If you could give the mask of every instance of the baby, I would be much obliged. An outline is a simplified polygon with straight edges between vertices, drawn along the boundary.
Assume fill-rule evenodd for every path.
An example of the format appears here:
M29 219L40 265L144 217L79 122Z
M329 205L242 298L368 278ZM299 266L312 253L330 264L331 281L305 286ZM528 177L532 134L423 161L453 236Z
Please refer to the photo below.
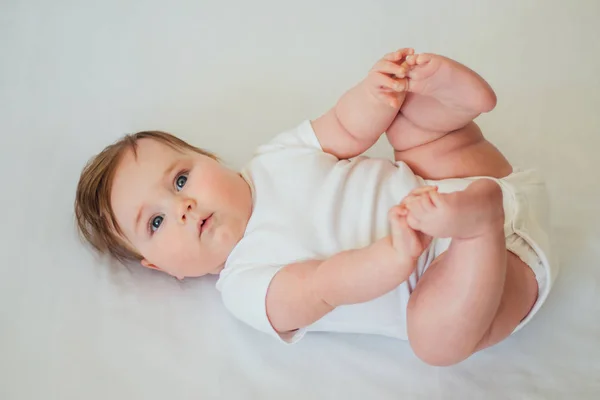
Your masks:
M432 365L452 365L500 341L525 325L544 303L557 272L549 257L547 196L543 182L534 171L517 171L491 143L485 140L473 118L496 107L494 90L476 73L453 60L434 54L415 54L413 49L401 49L381 58L362 81L343 95L332 109L314 121L305 121L258 148L254 158L238 173L224 167L215 156L164 132L148 131L126 136L94 157L81 174L74 206L80 232L93 247L122 261L135 261L180 279L218 273L217 287L228 310L243 322L285 343L295 343L309 331L368 333L408 340L417 357ZM361 156L385 132L394 150L395 162Z

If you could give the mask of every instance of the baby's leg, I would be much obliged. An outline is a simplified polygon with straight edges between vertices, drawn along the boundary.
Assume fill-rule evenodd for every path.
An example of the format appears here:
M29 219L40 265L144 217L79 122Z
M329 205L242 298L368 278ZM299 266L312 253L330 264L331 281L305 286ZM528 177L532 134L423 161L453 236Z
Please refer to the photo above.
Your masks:
M431 191L419 196L409 196L405 202L407 221L410 227L435 237L453 237L448 251L439 256L422 276L410 298L408 308L408 333L410 342L416 354L426 362L436 365L448 365L458 363L477 351L501 341L510 334L531 309L537 297L537 282L530 268L517 257L506 250L504 231L504 216L501 190L495 182L483 179L474 182L465 191L446 194Z
M490 111L495 107L496 99L494 92L484 79L465 66L445 57L429 54L420 54L407 57L404 65L407 70L408 82L408 93L398 115L386 132L389 141L395 150L396 160L405 162L420 176L431 179L475 175L489 175L488 170L507 162L500 152L485 139L473 119L481 113ZM505 165L502 171L510 173L510 169ZM485 163L493 164L490 168Z

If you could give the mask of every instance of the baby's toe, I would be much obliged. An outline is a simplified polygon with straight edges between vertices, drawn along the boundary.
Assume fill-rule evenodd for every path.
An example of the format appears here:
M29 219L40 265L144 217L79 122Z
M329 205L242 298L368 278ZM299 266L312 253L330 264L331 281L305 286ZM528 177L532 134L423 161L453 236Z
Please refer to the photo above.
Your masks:
M431 199L431 194L436 192L430 191L431 192L426 192L418 196L413 196L414 200L407 204L407 209L412 213L416 214L422 219L426 217L430 214L435 211L436 208Z
M405 59L405 61L409 66L413 66L416 65L417 61L417 55L411 54L412 55L408 55Z
M415 56L415 63L418 65L422 65L427 63L432 60L432 56L431 54L423 53Z
M436 190L429 193L429 198L433 207L436 208L440 207L443 203L445 194L441 194Z

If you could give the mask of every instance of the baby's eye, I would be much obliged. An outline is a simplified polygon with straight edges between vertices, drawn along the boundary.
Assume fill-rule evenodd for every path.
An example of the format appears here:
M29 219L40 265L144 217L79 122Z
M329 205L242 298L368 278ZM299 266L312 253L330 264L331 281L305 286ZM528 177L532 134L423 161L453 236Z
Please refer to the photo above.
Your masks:
M185 174L180 174L176 177L175 184L176 190L178 191L182 190L185 185L187 181L187 173L183 173Z
M158 228L159 228L163 221L164 217L162 216L157 216L153 218L152 218L150 222L150 229L153 234Z

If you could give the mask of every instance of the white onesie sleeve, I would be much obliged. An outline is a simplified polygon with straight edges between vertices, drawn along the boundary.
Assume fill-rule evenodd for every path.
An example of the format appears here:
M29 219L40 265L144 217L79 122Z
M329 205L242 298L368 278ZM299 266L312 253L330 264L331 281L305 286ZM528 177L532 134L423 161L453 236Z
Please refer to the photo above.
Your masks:
M236 266L227 273L222 275L216 287L221 291L223 301L226 307L234 316L255 329L280 339L284 343L291 344L300 340L305 335L305 328L286 334L279 334L272 326L267 316L266 303L267 292L274 275L283 267L275 266Z
M310 149L314 151L323 152L323 150L314 131L310 120L305 120L293 129L288 130L277 135L268 142L258 147L255 155L259 155L275 151L299 149L299 148Z

